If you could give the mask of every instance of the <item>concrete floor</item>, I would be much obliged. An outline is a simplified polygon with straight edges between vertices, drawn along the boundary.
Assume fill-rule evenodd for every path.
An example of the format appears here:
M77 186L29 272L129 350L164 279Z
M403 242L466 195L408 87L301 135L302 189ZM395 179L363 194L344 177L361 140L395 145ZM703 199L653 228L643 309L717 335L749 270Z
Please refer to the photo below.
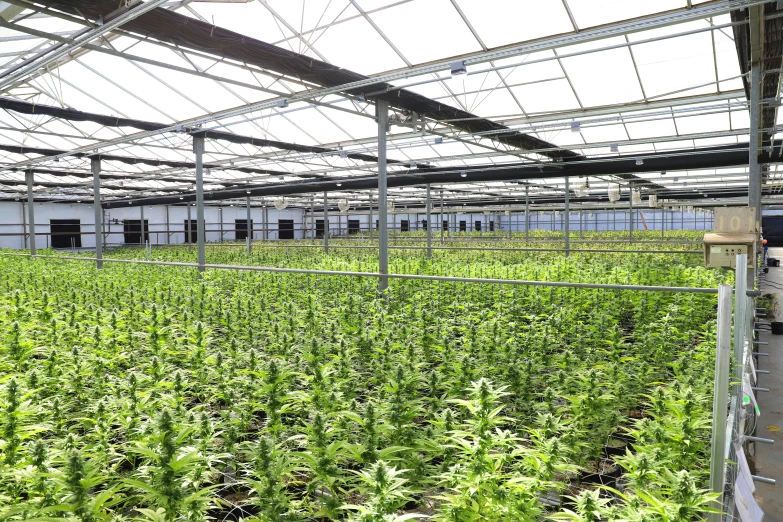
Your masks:
M775 445L756 444L756 475L777 479L777 485L769 485L756 482L756 498L760 506L765 513L764 522L783 522L783 336L772 335L766 331L759 334L759 340L770 344L758 346L758 351L769 353L768 357L759 357L758 370L769 370L769 374L759 374L757 386L769 388L770 392L758 392L757 397L761 414L758 422L756 436L776 440ZM763 293L772 293L778 295L778 321L783 321L783 267L770 267L765 279L761 278L760 287ZM783 260L783 248L769 248L769 256ZM775 283L778 288L766 283ZM777 427L782 431L774 431Z

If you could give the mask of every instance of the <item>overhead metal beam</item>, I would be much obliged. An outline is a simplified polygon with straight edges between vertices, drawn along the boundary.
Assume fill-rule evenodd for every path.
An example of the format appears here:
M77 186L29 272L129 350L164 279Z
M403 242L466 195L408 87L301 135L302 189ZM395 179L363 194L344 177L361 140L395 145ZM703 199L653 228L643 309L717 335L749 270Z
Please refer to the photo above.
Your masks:
M748 143L734 145L670 151L641 155L633 154L544 164L524 163L420 169L412 169L407 172L394 174L388 177L387 187L400 187L427 184L442 184L556 178L580 176L629 175L636 173L702 169L746 165ZM242 198L248 189L252 195L267 196L305 194L326 191L367 190L375 187L379 181L374 175L348 179L321 180L256 186L249 185L241 189L208 191L205 197L213 201ZM103 204L105 208L120 207L142 204L177 204L180 197L154 197L125 200ZM759 157L760 163L778 163L783 161L778 153L765 150ZM195 197L192 193L179 196L186 201L193 201ZM659 193L659 197L668 197L669 189ZM779 149L782 142L776 141L774 146Z
M165 3L168 0L150 0L129 8L122 8L107 14L106 21L97 27L73 39L72 43L54 47L52 52L39 56L37 60L24 66L13 72L7 73L4 77L0 75L0 90L17 81L28 76L31 72L43 68L69 53L74 49L78 49L82 45L114 30Z

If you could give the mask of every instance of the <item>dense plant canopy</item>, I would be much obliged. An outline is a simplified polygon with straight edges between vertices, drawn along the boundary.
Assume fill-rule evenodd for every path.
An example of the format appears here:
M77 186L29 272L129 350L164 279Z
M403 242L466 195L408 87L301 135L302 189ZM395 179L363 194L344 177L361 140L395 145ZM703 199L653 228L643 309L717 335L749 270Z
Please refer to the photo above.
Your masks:
M86 262L0 257L0 520L237 520L288 521L321 520L394 521L428 517L444 521L571 520L696 520L706 512L714 341L715 295L637 292L394 280L388 300L377 297L375 279L209 270L201 280L194 269L107 263L103 271ZM439 251L431 262L419 251L395 251L391 271L481 277L715 287L728 276L705 270L687 256L590 254L565 257L519 252ZM349 270L374 270L373 251L336 250L329 257L314 249L256 248L250 260L240 246L210 249L208 261ZM183 247L153 249L152 258L190 262L196 254ZM108 256L144 257L144 250L118 249Z

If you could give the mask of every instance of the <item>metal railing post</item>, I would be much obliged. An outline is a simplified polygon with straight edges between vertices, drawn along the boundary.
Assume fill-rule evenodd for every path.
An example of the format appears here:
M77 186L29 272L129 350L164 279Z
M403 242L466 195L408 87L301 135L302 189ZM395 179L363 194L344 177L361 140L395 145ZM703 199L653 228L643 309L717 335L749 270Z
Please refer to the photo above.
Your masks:
M734 350L733 395L740 396L742 392L742 382L744 371L744 354L746 331L747 279L747 254L738 254L736 257L735 280L734 330Z
M725 418L727 414L730 366L732 307L732 289L730 285L719 285L718 302L714 392L713 405L713 420L711 441L710 488L713 493L720 493L721 497L713 501L713 507L721 510L723 503L722 495L724 491L725 479L725 459L726 431ZM720 522L722 518L721 513L710 513L709 522Z

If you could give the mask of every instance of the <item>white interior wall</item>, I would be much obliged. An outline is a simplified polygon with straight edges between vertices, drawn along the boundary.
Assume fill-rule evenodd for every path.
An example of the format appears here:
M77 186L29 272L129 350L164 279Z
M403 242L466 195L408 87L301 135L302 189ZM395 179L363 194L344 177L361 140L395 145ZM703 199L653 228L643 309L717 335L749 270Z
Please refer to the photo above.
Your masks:
M36 245L39 249L50 246L50 219L80 219L83 248L94 248L94 216L92 204L35 203ZM185 242L185 221L187 217L187 206L153 206L144 208L144 218L148 221L150 241L154 244L181 244ZM636 213L635 229L644 229L643 222L638 216L643 215L649 230L661 230L662 214L666 217L665 230L712 230L712 215L675 210L647 209ZM27 208L26 203L21 202L0 202L0 248L22 249L27 247L23 234ZM235 241L235 219L246 220L246 206L226 206L205 208L206 242L217 242L221 240L221 212L223 225L222 241ZM495 231L507 231L510 223L511 229L518 232L525 231L524 213L520 212L507 216L503 213L493 213L487 216L480 212L458 212L443 216L450 221L450 230L458 230L460 221L466 221L468 231L475 231L475 221L482 221L482 231L487 231L489 220L495 221ZM278 219L294 219L295 239L313 238L315 233L310 213L299 209L285 209L280 211L271 206L268 210L268 239L278 239ZM583 211L583 230L628 230L629 222L627 208L614 211ZM140 219L140 207L108 209L104 211L105 228L107 245L124 245L123 220L128 219ZM367 232L371 219L367 213L355 214L350 212L330 213L330 231L333 236L348 235L348 220L359 220L361 229ZM408 220L411 230L424 230L422 222L426 217L425 213L396 212L388 215L388 226L399 229L402 220ZM553 230L553 212L530 212L530 230ZM253 239L264 239L264 220L262 207L253 207L250 212L253 223ZM579 212L571 211L570 227L571 231L579 231ZM554 219L554 230L562 230L563 212ZM439 212L434 208L430 218L438 231ZM191 220L196 218L196 208L191 206ZM315 221L323 218L322 213L315 213ZM170 234L166 233L167 212ZM373 229L378 215L373 212Z
M35 203L36 248L42 249L50 246L50 219L79 219L81 224L82 248L95 248L94 206L87 204L44 203ZM187 217L187 206L144 206L144 217L148 224L150 241L154 244L181 244L185 242L185 221ZM0 248L22 249L27 247L23 235L27 218L27 204L21 202L0 202ZM124 219L141 219L141 207L107 209L103 212L107 245L124 245ZM268 239L278 239L278 219L294 219L295 239L303 239L302 221L303 211L298 209L287 209L280 211L272 207L268 211ZM223 241L235 241L235 219L246 219L246 207L222 207ZM205 207L206 242L217 242L221 240L220 207ZM263 209L254 206L251 211L255 239L263 239ZM191 219L196 220L196 210L194 205L191 209ZM166 233L167 212L170 235Z

